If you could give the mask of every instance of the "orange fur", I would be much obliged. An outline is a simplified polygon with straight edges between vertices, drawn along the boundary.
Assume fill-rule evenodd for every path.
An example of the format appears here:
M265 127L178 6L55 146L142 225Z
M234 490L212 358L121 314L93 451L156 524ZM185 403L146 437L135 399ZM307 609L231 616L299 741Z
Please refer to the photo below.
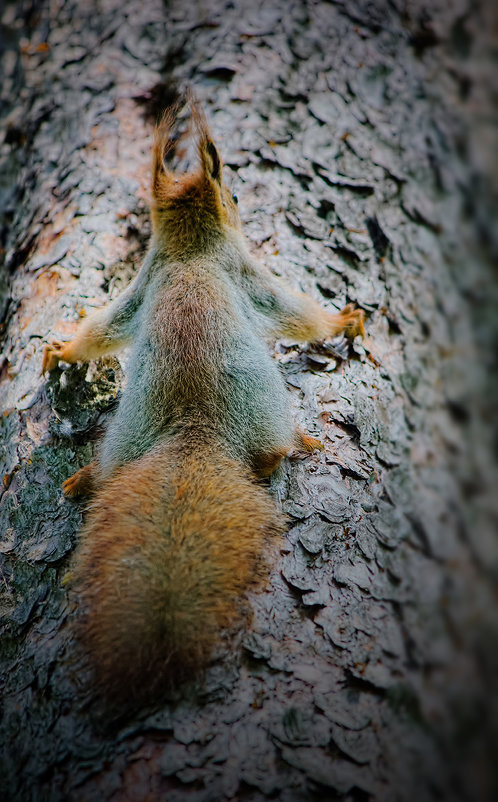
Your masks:
M73 364L80 361L87 362L105 355L115 350L117 345L115 340L110 341L96 328L91 329L83 325L73 339L65 343L55 340L43 347L42 373L52 371L61 361ZM93 318L88 318L90 323Z
M344 333L348 336L353 338L358 335L364 336L364 310L355 309L353 304L349 304L336 314L330 313L324 309L310 297L306 297L305 306L299 317L289 317L279 325L279 331L290 337L295 337L303 341L313 342L335 337L339 334Z
M319 439L308 435L299 428L297 428L296 431L295 443L297 448L302 448L306 451L311 453L315 450L324 450L324 446Z
M153 154L152 204L151 209L154 230L160 237L167 228L169 233L173 232L174 236L166 246L174 256L206 251L213 242L223 234L223 225L239 226L238 214L230 193L222 181L222 159L214 143L201 107L193 97L189 95L192 122L197 135L200 166L195 172L178 175L173 173L165 166L164 157L173 147L171 135L178 107L166 112L160 124L156 127Z
M101 489L87 521L72 572L84 611L78 625L79 635L96 668L96 682L109 702L139 702L170 688L178 680L192 677L209 657L221 627L233 624L241 615L240 596L244 589L259 582L265 573L261 559L262 543L269 535L282 531L283 520L266 492L252 482L248 473L237 463L221 455L216 445L207 442L190 446L172 442L121 468Z
M67 497L76 497L92 494L96 488L96 476L97 466L94 461L78 470L76 473L63 482L62 486L64 493Z
M256 475L261 478L265 478L271 476L276 471L284 457L286 456L287 452L283 450L274 452L257 454L253 459L252 467Z

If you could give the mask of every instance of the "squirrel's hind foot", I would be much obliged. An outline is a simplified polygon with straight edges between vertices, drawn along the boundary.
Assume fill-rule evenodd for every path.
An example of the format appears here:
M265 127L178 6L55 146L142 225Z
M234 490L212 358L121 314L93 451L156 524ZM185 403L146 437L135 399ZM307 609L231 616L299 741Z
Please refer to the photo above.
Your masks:
M94 474L95 466L95 462L93 462L80 469L74 474L63 482L62 487L65 496L73 498L91 494L95 489Z
M319 439L309 435L304 432L299 428L296 430L295 441L296 447L305 451L311 453L316 450L324 450L324 445Z

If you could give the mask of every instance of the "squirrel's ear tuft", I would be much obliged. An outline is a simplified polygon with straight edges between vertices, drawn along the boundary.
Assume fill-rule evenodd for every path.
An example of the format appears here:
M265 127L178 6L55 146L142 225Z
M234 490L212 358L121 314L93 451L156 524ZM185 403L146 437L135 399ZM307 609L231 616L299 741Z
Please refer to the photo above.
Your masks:
M160 121L155 127L154 138L152 172L152 193L155 200L159 201L173 178L173 174L168 169L165 164L165 155L174 148L174 141L172 138L172 130L181 104L178 102L165 111Z
M188 101L191 108L191 119L198 138L198 146L200 159L204 174L209 178L222 185L222 159L213 141L205 115L199 102L190 88L187 94Z
M200 152L202 165L205 173L207 175L212 179L216 181L221 185L222 181L222 161L219 153L213 142L210 139L200 143Z

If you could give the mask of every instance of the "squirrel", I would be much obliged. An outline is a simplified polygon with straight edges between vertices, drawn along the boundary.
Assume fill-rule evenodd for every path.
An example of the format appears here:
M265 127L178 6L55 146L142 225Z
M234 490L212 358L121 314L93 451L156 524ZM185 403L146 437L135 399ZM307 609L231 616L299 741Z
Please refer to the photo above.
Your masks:
M167 166L166 157L174 147L173 130L181 105L170 108L155 129L152 165L152 237L140 271L123 293L80 323L74 339L68 342L54 341L44 346L42 372L53 370L60 362L86 362L131 346L126 386L94 459L62 484L67 496L93 495L70 572L81 603L76 633L92 663L96 685L108 698L148 697L197 674L207 664L222 630L239 619L243 592L261 581L265 539L284 530L286 521L260 479L270 476L293 447L312 451L322 443L299 430L292 421L289 394L278 366L269 353L268 342L286 336L303 342L324 340L343 332L351 337L364 333L364 313L350 304L335 315L306 294L295 291L252 256L243 235L237 200L223 181L223 163L198 100L191 95L188 101L199 161L194 171L178 174Z

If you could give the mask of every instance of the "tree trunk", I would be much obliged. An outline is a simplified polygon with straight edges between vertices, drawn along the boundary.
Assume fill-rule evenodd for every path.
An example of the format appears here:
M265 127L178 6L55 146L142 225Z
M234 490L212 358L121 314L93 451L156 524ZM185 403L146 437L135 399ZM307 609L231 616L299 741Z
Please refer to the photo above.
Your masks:
M1 377L3 492L0 503L2 700L0 798L10 800L141 802L147 800L400 800L492 800L497 795L496 766L496 585L498 550L493 527L496 488L493 356L496 352L496 282L493 275L492 189L495 127L492 5L469 2L245 0L142 0L34 0L3 5L1 184L4 340ZM207 111L255 255L333 309L352 301L367 311L367 335L360 344L299 348L288 340L275 347L294 399L297 420L326 444L324 452L289 462L271 484L290 521L266 589L251 596L254 617L241 633L230 634L199 685L113 729L105 728L68 631L76 606L62 582L85 510L62 497L61 481L91 459L92 445L119 392L123 372L117 359L69 369L47 380L40 376L42 344L51 337L69 338L81 311L99 305L122 290L141 262L150 228L147 203L152 122L183 85L191 82Z

